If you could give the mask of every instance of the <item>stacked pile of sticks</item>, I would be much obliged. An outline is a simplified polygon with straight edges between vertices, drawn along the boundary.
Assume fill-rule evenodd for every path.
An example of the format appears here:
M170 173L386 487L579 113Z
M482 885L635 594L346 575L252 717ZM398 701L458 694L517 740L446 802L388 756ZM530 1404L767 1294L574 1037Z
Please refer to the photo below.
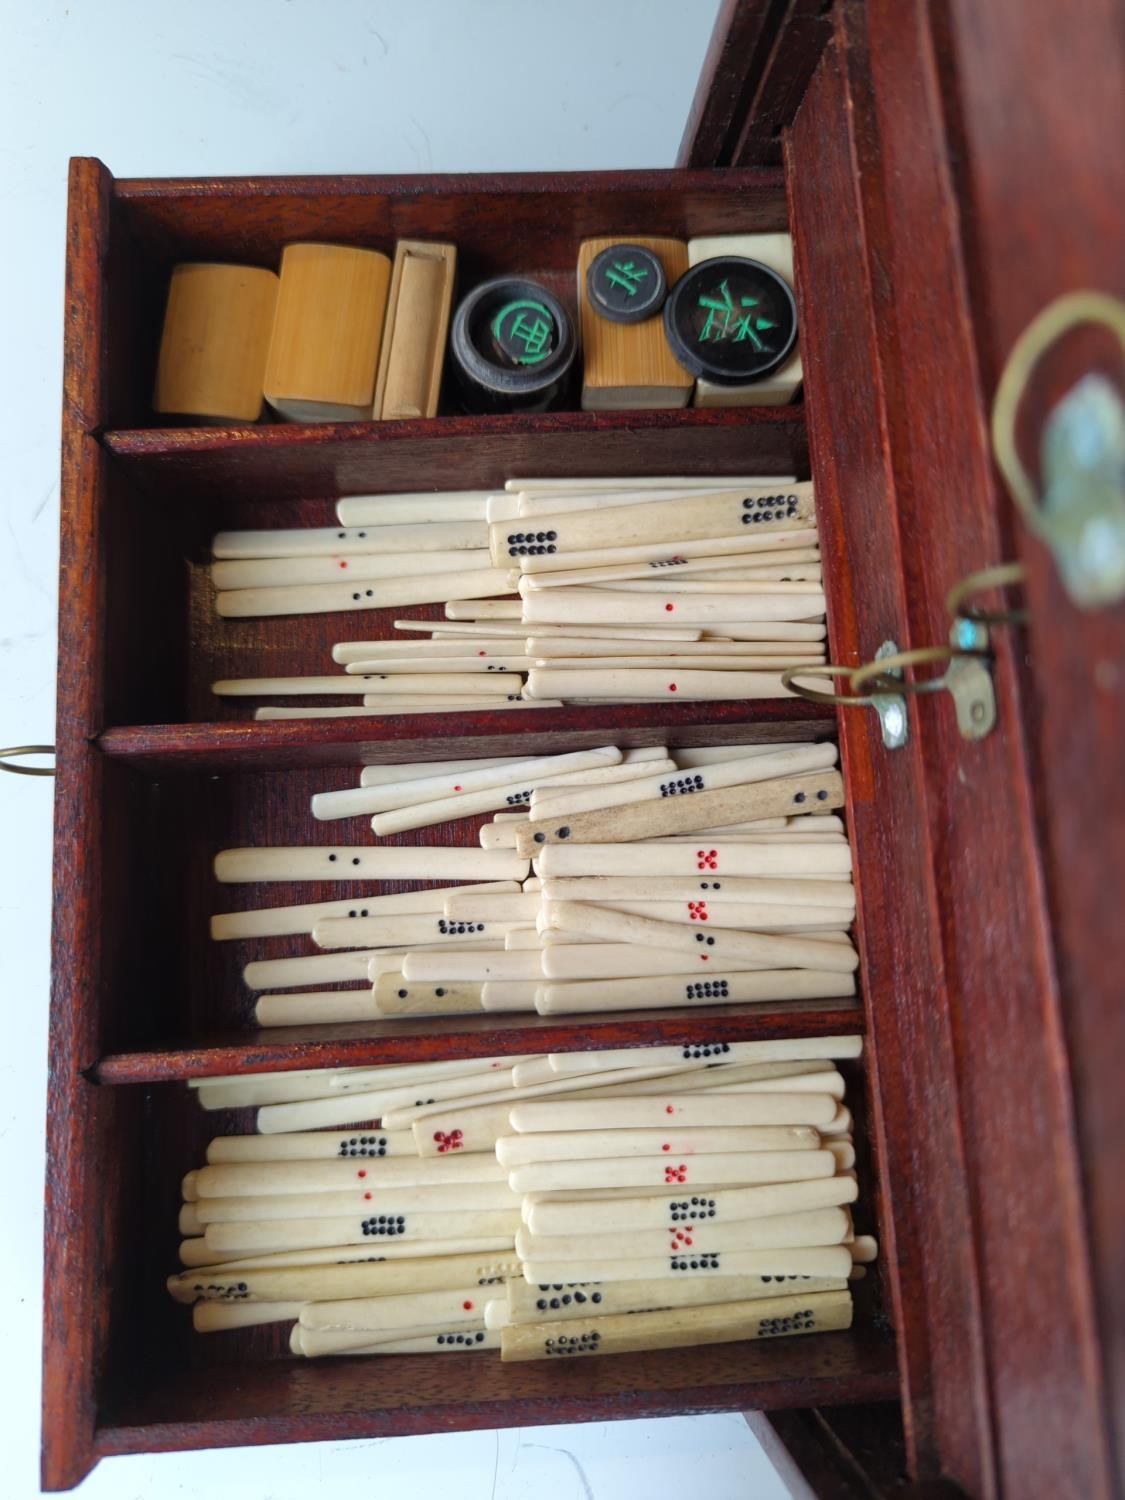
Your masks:
M480 828L480 848L357 844L225 850L215 860L215 876L222 882L419 880L473 881L481 883L223 914L212 919L212 937L237 940L306 932L320 953L250 962L243 971L247 986L263 992L366 980L366 988L262 995L255 1011L260 1025L276 1025L504 1010L558 1013L852 996L857 956L848 932L855 910L849 845L839 816L844 790L831 743L680 750L604 748L519 760L367 768L360 787L314 795L312 813L321 821L370 816L375 835L386 837L504 808Z
M246 697L360 697L361 705L265 707L256 711L261 719L557 706L561 704L784 697L783 669L824 662L824 600L811 484L778 479L666 478L635 480L511 481L508 491L353 497L338 501L339 528L226 532L213 538L216 609L225 617L288 615L443 603L446 620L398 619L397 632L424 632L429 638L340 642L331 654L344 673L306 677L230 679L212 684L216 695Z
M192 1306L199 1332L292 1321L291 1349L302 1356L464 1351L500 1347L503 1360L614 1353L847 1328L852 1312L848 1283L875 1254L874 1241L854 1233L849 1207L858 1196L850 1117L836 1060L860 1055L860 1038L846 1036L739 1043L688 1042L678 1046L206 1080L196 1091L204 1108L258 1105L258 1135L218 1137L207 1148L207 1163L183 1180L181 1272L168 1280L171 1296Z

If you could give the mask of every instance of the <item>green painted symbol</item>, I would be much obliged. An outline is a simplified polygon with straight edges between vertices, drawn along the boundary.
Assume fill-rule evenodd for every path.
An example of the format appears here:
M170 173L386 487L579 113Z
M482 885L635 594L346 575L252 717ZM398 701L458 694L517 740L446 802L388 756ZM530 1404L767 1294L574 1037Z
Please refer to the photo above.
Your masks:
M490 326L494 338L503 346L509 347L514 340L523 345L523 353L513 355L517 363L524 365L538 364L551 354L550 342L554 327L553 315L546 306L534 300L520 299L504 305L495 316Z
M759 335L779 325L774 321L751 312L740 315L730 292L728 283L725 278L720 284L717 296L700 295L697 305L708 309L708 316L697 338L697 342L749 341L758 353L774 353ZM753 297L740 297L738 307L751 310L759 304L760 299Z
M610 285L622 288L629 297L635 296L641 280L650 274L649 268L639 268L635 266L633 260L624 262L616 261L605 273L606 280Z

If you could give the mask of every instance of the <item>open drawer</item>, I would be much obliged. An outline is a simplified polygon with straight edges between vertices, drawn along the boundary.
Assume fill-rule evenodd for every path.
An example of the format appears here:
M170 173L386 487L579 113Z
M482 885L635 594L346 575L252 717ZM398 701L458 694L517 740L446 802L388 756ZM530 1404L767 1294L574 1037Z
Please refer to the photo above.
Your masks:
M339 494L499 484L512 474L789 473L816 481L832 661L858 665L889 640L904 649L947 639L946 593L963 575L1004 556L1008 525L996 502L982 431L976 347L956 194L928 24L872 6L845 5L804 33L804 68L784 70L785 47L765 48L789 82L748 134L730 123L753 95L727 89L727 132L702 117L697 158L728 170L496 177L117 182L94 160L72 165L64 416L54 980L48 1146L43 1483L65 1489L107 1453L706 1410L829 1406L900 1398L910 1475L949 1478L971 1495L1108 1495L1108 1452L1095 1307L1109 1309L1114 1221L1088 1250L1082 1183L1098 1184L1089 1119L1070 1093L1070 1026L1089 1036L1086 1010L1064 1020L1029 746L1038 744L1021 650L1001 632L994 639L995 731L967 743L944 696L911 700L906 745L889 752L874 713L786 701L564 708L505 714L251 723L209 695L212 678L238 674L267 647L277 672L322 671L330 627L324 616L239 630L213 619L204 571L208 538L219 527L323 524ZM691 1034L718 1040L864 1030L863 1181L883 1255L851 1333L684 1354L630 1356L571 1371L455 1364L298 1368L265 1332L193 1341L162 1296L174 1238L176 1182L204 1135L182 1080L212 1074L679 1040L686 1018L673 1012L552 1020L520 1017L256 1033L234 955L210 950L204 932L217 898L208 863L220 845L308 837L308 791L349 782L358 763L622 745L808 740L836 736L841 746L857 891L862 1003L693 1010ZM470 278L519 268L569 297L578 240L604 232L730 233L789 227L794 236L806 400L789 408L491 417L305 427L159 428L147 402L167 269L187 255L271 264L283 243L310 235L387 249L399 234L455 240ZM940 337L933 332L933 286L946 289ZM760 61L762 31L742 40ZM1096 1102L1109 1076L1092 1067Z

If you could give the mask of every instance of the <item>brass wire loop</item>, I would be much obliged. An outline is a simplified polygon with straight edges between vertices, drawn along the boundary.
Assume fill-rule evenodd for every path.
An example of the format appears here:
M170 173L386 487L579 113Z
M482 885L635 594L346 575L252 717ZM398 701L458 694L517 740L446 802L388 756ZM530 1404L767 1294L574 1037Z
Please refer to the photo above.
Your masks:
M0 748L0 771L19 775L52 777L56 774L55 767L38 767L22 766L8 763L13 759L33 755L55 755L55 745L25 745L16 747Z

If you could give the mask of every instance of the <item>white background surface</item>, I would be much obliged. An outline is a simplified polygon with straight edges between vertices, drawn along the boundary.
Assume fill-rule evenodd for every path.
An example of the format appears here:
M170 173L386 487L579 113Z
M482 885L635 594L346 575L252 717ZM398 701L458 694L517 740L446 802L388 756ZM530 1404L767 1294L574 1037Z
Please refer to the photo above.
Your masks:
M60 386L66 163L70 154L99 155L116 174L150 176L637 167L672 164L718 0L149 0L0 0L0 256L5 357L0 362L3 474L0 490L0 745L53 738ZM80 1489L84 1500L209 1496L210 1500L409 1495L414 1500L624 1500L653 1494L770 1500L787 1494L738 1415L109 1460ZM37 1495L43 1131L50 890L51 782L3 776L0 780L0 925L6 1046L0 1057L0 1147L5 1216L0 1248L6 1350L0 1366L1 1488L8 1500Z

